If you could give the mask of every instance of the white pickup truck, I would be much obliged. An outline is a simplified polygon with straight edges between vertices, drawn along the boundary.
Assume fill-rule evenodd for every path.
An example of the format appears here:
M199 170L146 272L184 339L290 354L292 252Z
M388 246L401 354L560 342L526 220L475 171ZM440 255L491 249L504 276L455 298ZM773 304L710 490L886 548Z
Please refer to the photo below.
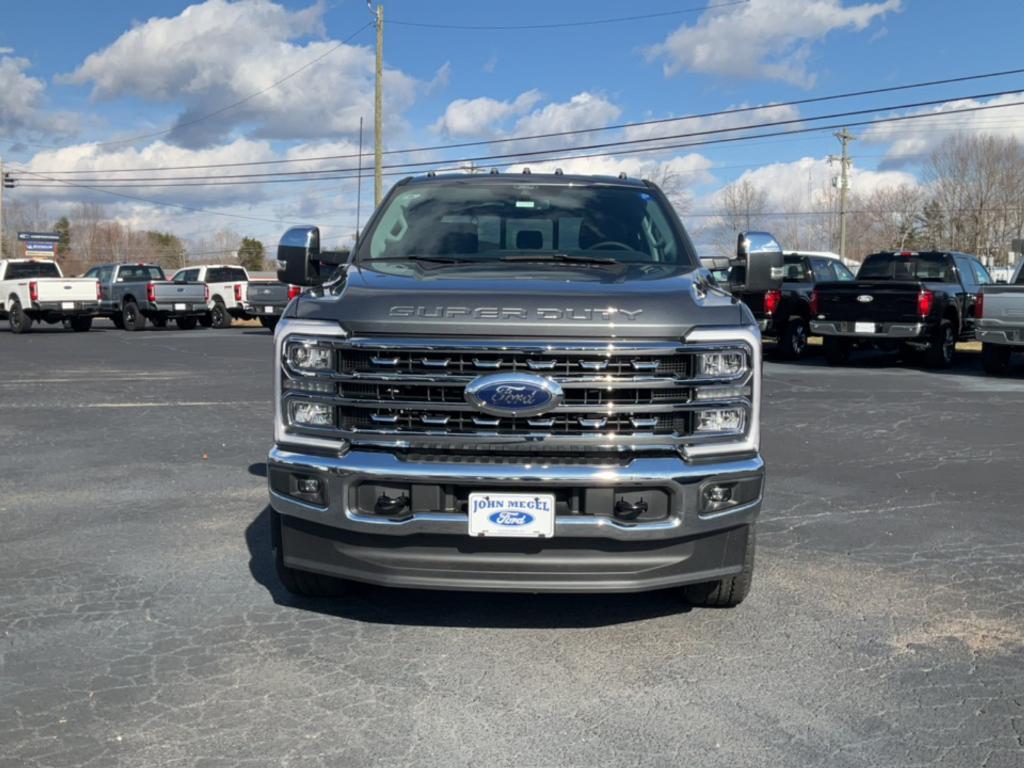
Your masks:
M246 311L244 304L246 296L246 285L250 279L246 269L237 265L203 265L189 267L179 270L171 279L175 282L204 282L209 289L208 312L199 322L206 327L225 328L229 327L233 319L249 319L250 315Z
M94 278L64 278L56 262L45 260L15 259L0 261L0 312L7 317L12 332L17 334L29 332L34 322L58 323L66 321L75 332L88 331L99 308L98 284Z

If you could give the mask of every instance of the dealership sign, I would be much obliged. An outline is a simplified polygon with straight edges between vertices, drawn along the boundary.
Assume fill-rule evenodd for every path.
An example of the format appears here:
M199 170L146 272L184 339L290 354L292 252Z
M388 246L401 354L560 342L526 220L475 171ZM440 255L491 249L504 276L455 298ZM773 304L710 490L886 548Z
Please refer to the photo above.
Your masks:
M57 248L60 238L60 234L55 232L35 232L19 231L17 234L19 242L23 245L25 257L55 257Z

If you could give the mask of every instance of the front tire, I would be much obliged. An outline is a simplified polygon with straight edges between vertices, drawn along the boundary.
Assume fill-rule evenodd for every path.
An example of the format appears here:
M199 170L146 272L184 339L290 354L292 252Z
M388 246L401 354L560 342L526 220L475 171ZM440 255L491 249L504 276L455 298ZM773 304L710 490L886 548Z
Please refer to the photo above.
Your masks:
M280 582L288 592L296 596L309 597L339 596L351 591L352 586L351 582L287 566L284 562L283 551L281 515L270 508L271 541L276 573Z
M982 363L984 371L991 375L999 375L1003 374L1008 370L1011 356L1011 349L1008 347L987 343L982 343Z
M75 332L89 332L92 326L93 317L73 317L69 319L69 327Z
M926 354L926 363L929 368L942 369L948 368L952 365L955 353L956 336L951 323L947 320L943 320L929 344Z
M20 302L14 301L11 305L8 314L8 319L11 332L15 334L19 334L28 333L31 329L33 322L32 318L24 312Z
M259 321L261 326L273 332L278 322L278 318L269 316L259 316Z
M137 305L134 301L129 301L124 304L121 315L124 330L134 332L143 330L146 326L146 319Z
M782 358L786 360L800 360L807 351L809 333L807 323L803 318L795 317L790 319L785 328L779 337L779 351Z
M196 317L185 316L187 317L179 317L175 318L175 322L178 329L186 331L195 329L198 321Z
M716 581L690 585L683 588L684 597L689 604L700 607L729 608L738 606L748 596L752 583L756 545L755 527L748 526L743 568L739 574Z
M832 366L837 366L845 364L849 361L851 348L851 343L847 338L827 336L823 338L823 350L825 358L828 364Z
M219 329L229 328L232 323L232 319L225 306L222 301L217 300L210 312L211 323L212 327Z

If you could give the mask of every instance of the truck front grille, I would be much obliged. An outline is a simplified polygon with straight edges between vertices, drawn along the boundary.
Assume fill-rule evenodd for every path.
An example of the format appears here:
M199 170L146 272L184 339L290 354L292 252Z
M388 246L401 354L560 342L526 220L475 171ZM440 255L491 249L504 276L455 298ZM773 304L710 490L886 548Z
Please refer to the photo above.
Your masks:
M579 446L644 444L670 446L693 434L696 409L709 403L695 398L698 386L721 384L745 385L750 371L732 379L712 380L697 378L697 355L716 348L672 342L600 343L588 342L552 344L519 342L497 345L458 340L418 344L412 340L376 340L364 338L331 342L336 354L334 372L286 381L286 396L307 397L335 405L335 430L351 442L380 443L399 438L416 438L415 444L448 439L466 447L476 440L483 447L489 439L518 437L528 440L587 437ZM554 380L565 393L560 405L535 417L498 416L485 413L467 400L465 388L478 377L500 373L528 373Z

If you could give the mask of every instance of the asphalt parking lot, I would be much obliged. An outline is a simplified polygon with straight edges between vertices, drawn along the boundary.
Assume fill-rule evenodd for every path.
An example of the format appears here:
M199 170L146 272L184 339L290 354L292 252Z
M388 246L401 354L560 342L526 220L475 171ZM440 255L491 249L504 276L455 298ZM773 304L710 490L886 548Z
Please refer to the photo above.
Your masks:
M290 599L276 583L269 551L263 460L271 439L271 341L261 329L121 333L102 321L88 335L43 329L21 338L0 331L0 634L0 767L138 766L991 766L1024 766L1024 524L1020 467L1024 429L1024 371L1002 380L984 377L974 354L942 374L900 366L885 356L863 355L849 368L829 369L820 361L767 365L763 441L770 472L753 593L735 611L686 610L673 594L598 596L475 595L370 589L347 601Z

